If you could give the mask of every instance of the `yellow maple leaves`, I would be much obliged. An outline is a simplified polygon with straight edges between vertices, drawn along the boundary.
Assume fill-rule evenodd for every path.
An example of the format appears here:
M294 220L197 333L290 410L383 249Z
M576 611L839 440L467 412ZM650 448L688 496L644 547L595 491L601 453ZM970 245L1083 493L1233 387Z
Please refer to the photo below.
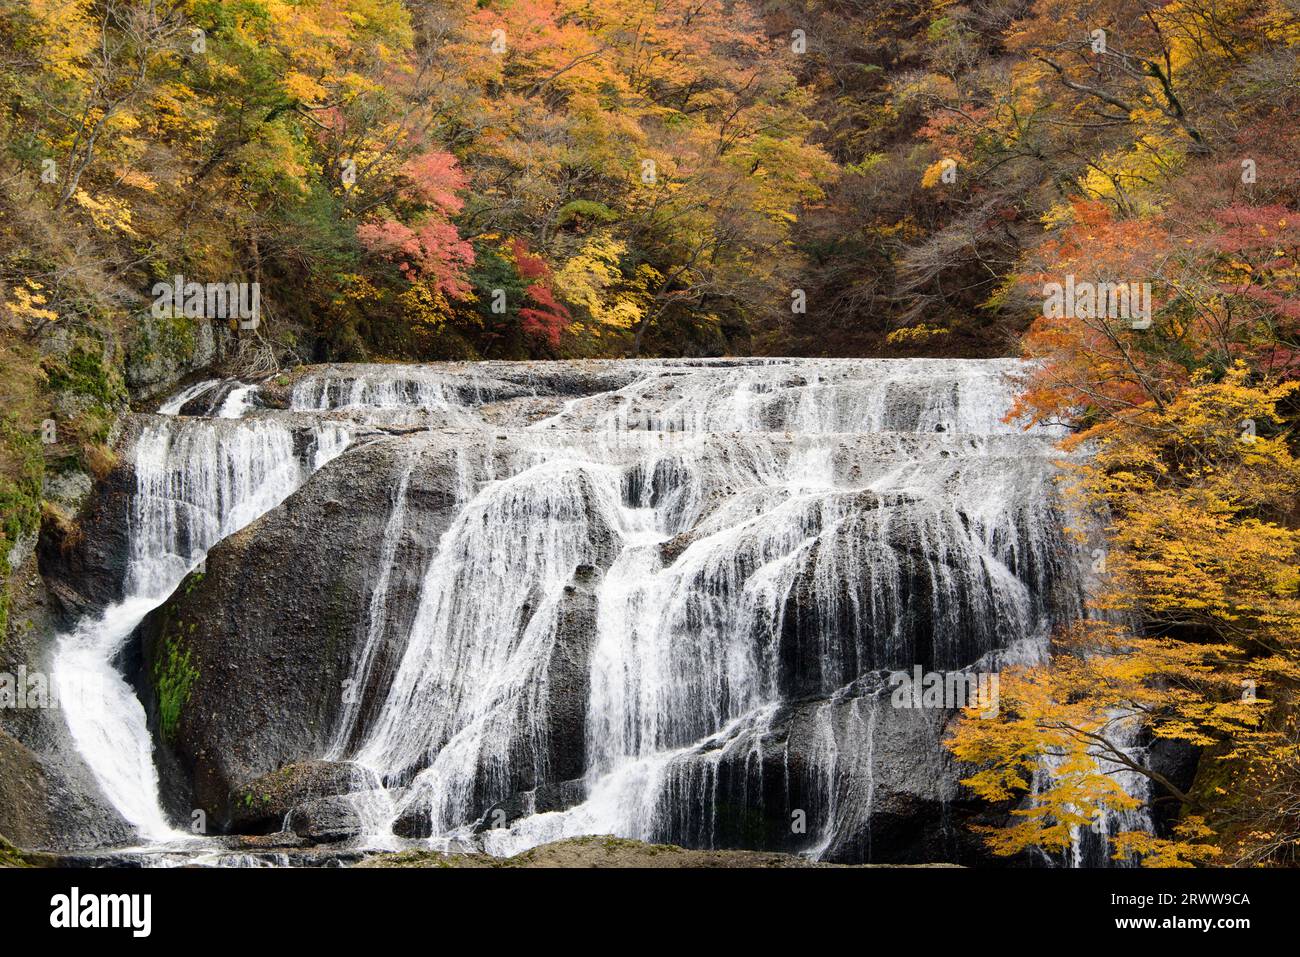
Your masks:
M25 325L31 325L54 321L59 318L57 312L47 307L48 300L42 284L28 277L12 288L9 301L4 304L11 318L16 322Z
M136 235L131 223L131 211L129 206L124 200L109 196L96 197L80 187L72 195L73 202L88 213L96 226L103 230L117 232L127 236Z
M649 299L649 288L654 276L652 268L642 264L630 281L624 279L619 263L627 250L626 242L607 235L596 235L585 242L576 255L566 261L554 275L554 288L567 302L585 309L598 324L619 329L630 329L643 318Z
M986 833L990 848L1007 855L1035 846L1059 850L1103 812L1134 808L1134 798L1114 785L1116 769L1147 777L1154 795L1177 801L1185 811L1168 837L1135 830L1113 835L1114 854L1153 866L1188 866L1214 861L1227 851L1234 860L1259 861L1284 851L1291 822L1276 826L1278 794L1294 794L1300 780L1285 769L1296 762L1295 724L1300 686L1300 531L1288 523L1300 498L1300 460L1294 456L1283 410L1300 390L1300 383L1258 381L1241 361L1217 376L1204 369L1165 407L1151 403L1132 414L1091 429L1094 456L1070 467L1069 492L1079 507L1108 516L1105 571L1090 603L1100 619L1077 622L1060 635L1050 662L1002 673L1001 714L993 721L964 716L949 743L956 755L976 767L965 783L986 799L1023 802L1010 811L1014 823ZM1184 791L1127 749L1139 733L1204 750L1198 787ZM1147 638L1120 623L1142 621Z

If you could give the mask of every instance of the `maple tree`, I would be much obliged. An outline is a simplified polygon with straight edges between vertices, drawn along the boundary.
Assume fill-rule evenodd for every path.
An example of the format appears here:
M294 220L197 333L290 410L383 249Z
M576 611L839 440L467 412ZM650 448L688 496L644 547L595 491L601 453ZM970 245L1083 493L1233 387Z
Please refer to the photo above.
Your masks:
M994 141L1000 151L1035 136L1034 116L1103 131L1065 197L1041 209L1042 235L1030 242L991 300L996 307L1038 312L1047 281L1139 279L1152 287L1149 323L1100 312L1038 315L1023 342L1037 366L1012 415L1069 426L1065 447L1091 453L1068 466L1069 490L1081 516L1099 515L1106 544L1104 574L1089 601L1091 617L1058 634L1050 660L1003 674L1003 714L993 721L961 720L949 744L974 769L967 783L984 798L1009 803L1012 824L987 835L995 852L1013 854L1034 846L1060 852L1104 814L1123 816L1144 804L1118 778L1145 778L1153 806L1168 815L1163 828L1129 827L1111 835L1113 854L1149 865L1292 863L1300 836L1296 760L1300 665L1300 518L1297 514L1296 220L1293 127L1274 101L1238 103L1235 130L1223 129L1202 105L1209 90L1231 86L1233 65L1252 57L1265 76L1297 41L1296 20L1278 5L1116 4L1081 12L1044 2L1008 38L1023 53L1006 118L960 110L961 141L972 154ZM1179 783L1160 772L1154 754L1160 742L1175 742L1195 756L1193 774ZM1108 30L1109 52L1095 52L1084 27ZM1126 10L1139 26L1126 31Z
M1294 800L1300 678L1300 529L1295 527L1294 504L1300 496L1300 461L1291 448L1283 410L1300 391L1300 382L1259 384L1240 359L1219 380L1201 372L1162 409L1152 403L1097 424L1088 431L1096 453L1069 468L1070 488L1084 508L1102 507L1108 517L1105 573L1090 603L1097 618L1077 623L1057 638L1050 661L1002 674L1000 715L995 720L963 719L949 743L957 756L979 768L967 781L978 794L993 801L1027 797L1027 804L1010 811L1016 823L989 836L995 852L1011 854L1034 845L1060 851L1103 812L1136 809L1142 802L1114 780L1117 769L1148 778L1157 800L1178 802L1177 834L1167 838L1136 829L1114 835L1117 856L1139 855L1151 867L1217 860L1226 850L1231 861L1288 861L1300 831ZM1161 774L1137 746L1144 740L1176 741L1205 751L1193 786L1183 789ZM1141 622L1140 633L1118 623Z

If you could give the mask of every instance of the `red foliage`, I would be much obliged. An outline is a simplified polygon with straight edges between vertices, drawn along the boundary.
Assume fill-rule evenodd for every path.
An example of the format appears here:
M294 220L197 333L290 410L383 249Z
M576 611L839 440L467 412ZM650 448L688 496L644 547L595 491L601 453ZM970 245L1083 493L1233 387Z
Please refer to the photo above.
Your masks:
M548 281L550 277L550 269L543 259L539 256L530 252L525 240L516 238L512 242L512 250L518 271L522 279L533 281Z
M541 257L530 252L525 241L521 239L514 239L511 245L517 269L522 279L531 281L525 292L532 305L520 309L521 327L526 335L545 342L553 349L559 346L561 334L571 321L571 315L565 306L558 302L550 285L551 272L549 267Z
M430 151L414 156L403 165L402 172L410 184L402 193L406 198L435 208L448 217L463 210L464 202L458 193L467 189L469 184L467 177L459 167L456 159L452 154L440 151Z
M475 261L473 246L460 237L455 224L430 216L413 228L392 219L358 226L357 238L367 250L397 264L399 269L413 282L419 279L431 281L441 293L451 299L466 299L472 291L465 272Z
M1224 209L1213 211L1213 218L1223 230L1215 237L1215 247L1224 253L1253 254L1264 253L1270 264L1291 265L1290 257L1300 245L1300 215L1282 205L1254 206L1235 204Z
M561 334L572 319L568 310L556 300L553 292L549 287L539 284L534 284L527 287L526 292L529 298L538 308L525 307L520 309L521 327L526 334L533 338L543 340L553 348L558 347Z

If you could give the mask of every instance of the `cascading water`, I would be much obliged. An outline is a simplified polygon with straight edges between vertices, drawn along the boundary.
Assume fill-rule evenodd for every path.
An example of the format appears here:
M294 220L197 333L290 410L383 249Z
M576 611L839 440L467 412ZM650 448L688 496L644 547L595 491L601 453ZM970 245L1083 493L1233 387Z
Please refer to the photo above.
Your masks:
M599 832L709 846L746 840L718 810L738 803L762 809L772 738L787 736L785 761L788 783L816 824L793 849L821 855L852 822L870 819L876 770L870 742L884 716L880 680L892 669L992 669L1003 659L1031 660L1043 654L1052 623L1082 612L1077 553L1067 537L1052 484L1055 434L1003 421L1023 367L1015 361L648 362L610 364L608 385L509 431L509 453L464 486L455 521L437 545L383 706L358 730L356 708L347 709L329 757L342 757L344 739L358 742L349 756L383 786L358 797L374 846L391 844L393 828L443 839L465 835L514 794L525 797L509 824L482 835L488 849L505 854L560 837ZM459 426L484 423L476 408L536 388L538 373L489 363L469 377L455 367L336 367L298 381L294 407L375 416L415 409ZM572 654L565 629L566 600L585 577L596 595L577 769L553 727L553 668ZM372 594L370 633L356 660L367 670L385 615L385 576ZM553 811L539 795L559 784L578 796ZM403 521L405 477L390 514L386 543ZM813 702L792 717L794 701Z
M892 706L886 678L900 670L971 676L1044 656L1053 625L1084 613L1080 544L1070 537L1055 486L1056 433L1003 421L1025 366L1012 360L703 360L407 366L328 366L297 376L289 413L255 410L268 400L236 382L203 382L164 404L164 412L201 411L208 417L146 419L131 452L136 474L125 601L62 639L56 671L62 681L97 676L112 689L103 704L69 710L69 727L106 795L147 840L168 839L143 709L112 664L123 641L216 542L274 508L354 436L393 450L374 558L336 712L311 758L351 764L349 803L361 825L357 848L474 840L498 854L569 836L603 833L703 847L768 847L839 860L901 859L911 852L879 824L930 807L937 840L946 840L957 776L939 741L952 708L910 712ZM447 515L434 540L413 542L433 488ZM304 458L295 428L315 435L315 450ZM943 860L943 848L913 855Z
M146 419L130 452L136 487L127 519L130 547L122 600L86 619L57 641L52 670L72 739L108 799L145 842L160 842L188 836L172 829L160 805L152 742L141 703L114 663L125 642L147 613L162 603L212 546L280 503L316 469L347 447L347 431L333 423L318 426L306 462L295 451L295 435L287 424L270 420L246 420L222 425L205 419ZM177 409L192 396L189 389L163 407Z

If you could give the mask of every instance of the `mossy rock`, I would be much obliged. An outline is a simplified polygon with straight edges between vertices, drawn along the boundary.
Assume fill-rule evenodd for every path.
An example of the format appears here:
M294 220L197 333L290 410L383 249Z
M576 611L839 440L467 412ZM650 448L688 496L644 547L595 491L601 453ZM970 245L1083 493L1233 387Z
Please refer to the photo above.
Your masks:
M368 784L363 773L355 765L314 760L293 763L258 778L234 792L231 802L231 830L240 833L262 833L278 829L292 810L311 801L350 792Z
M2 836L0 836L0 867L13 868L51 867L55 865L56 859L54 855L38 852L26 851L15 846Z

